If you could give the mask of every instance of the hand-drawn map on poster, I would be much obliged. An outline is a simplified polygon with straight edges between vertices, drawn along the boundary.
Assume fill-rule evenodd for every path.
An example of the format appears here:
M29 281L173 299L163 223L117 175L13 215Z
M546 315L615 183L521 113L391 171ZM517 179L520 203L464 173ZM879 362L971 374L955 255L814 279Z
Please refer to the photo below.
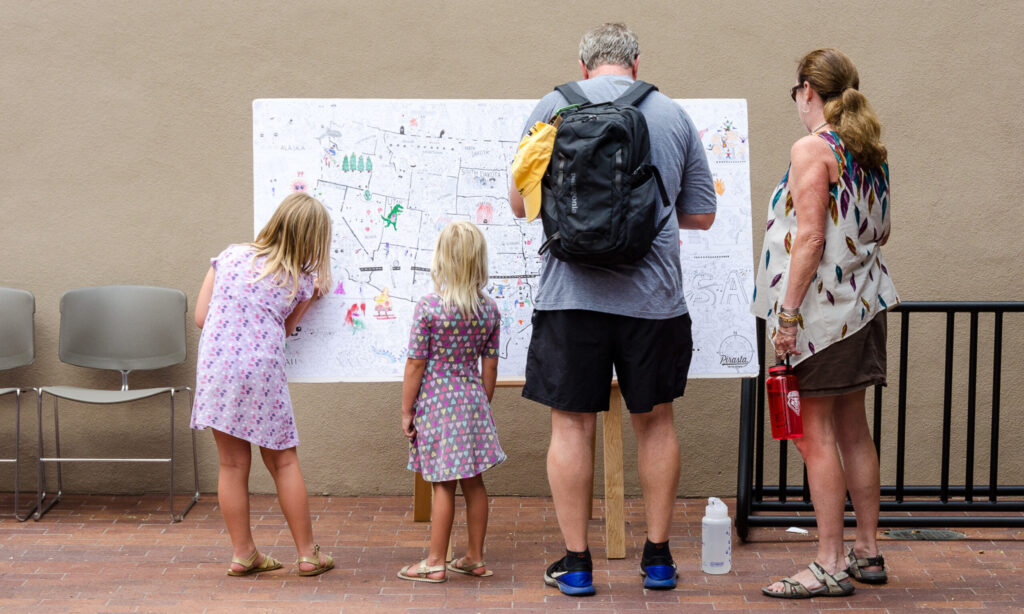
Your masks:
M497 301L502 313L499 377L522 377L531 331L532 301L540 267L541 222L513 218L509 206L510 168L525 120L536 100L262 99L253 101L254 143L254 233L261 229L282 199L293 191L306 191L323 202L333 217L332 269L334 290L312 306L286 347L290 381L394 381L402 379L413 310L418 298L433 290L429 266L438 231L451 220L467 219L477 224L486 236L491 273L486 292ZM747 122L745 100L680 100L700 132L714 177L719 209L711 231L680 231L686 300L694 323L694 351L690 377L735 377L756 375L754 318L748 312L753 286Z

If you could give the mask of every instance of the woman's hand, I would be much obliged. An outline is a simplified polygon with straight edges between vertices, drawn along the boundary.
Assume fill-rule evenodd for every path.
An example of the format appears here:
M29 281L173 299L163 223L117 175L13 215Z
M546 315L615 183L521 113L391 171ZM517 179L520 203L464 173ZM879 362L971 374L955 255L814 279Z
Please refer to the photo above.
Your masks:
M409 414L403 410L402 415L402 432L411 442L415 440L416 434L416 430L414 424L414 415L410 412Z
M787 355L799 355L802 353L796 350L796 344L798 329L798 325L784 326L780 324L776 330L776 334L773 340L777 359L785 359Z

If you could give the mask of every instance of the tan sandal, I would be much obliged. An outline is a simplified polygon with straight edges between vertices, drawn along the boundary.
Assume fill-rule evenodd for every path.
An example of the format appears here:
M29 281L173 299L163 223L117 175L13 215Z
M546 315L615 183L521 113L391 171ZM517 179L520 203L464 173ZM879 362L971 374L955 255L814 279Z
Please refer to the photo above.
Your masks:
M454 572L475 577L489 577L493 575L493 570L488 570L483 573L473 573L474 570L482 567L486 567L486 563L481 561L467 565L465 565L465 557L464 557L451 561L447 566L447 569Z
M327 554L323 555L325 560L321 564L320 556L321 554L319 545L315 545L312 557L299 557L296 562L299 576L314 576L319 575L333 568L334 564L333 558ZM307 570L303 570L300 566L301 563L307 563L313 565L313 569Z
M820 596L825 597L840 597L852 594L856 590L845 571L839 571L834 574L829 574L818 562L813 562L807 566L822 586L813 589L809 589L801 583L790 576L779 581L785 586L782 591L771 591L766 587L762 588L762 593L771 597L785 599L806 599Z
M846 573L855 579L861 582L871 584L883 584L887 582L888 578L885 568L885 562L884 558L880 553L873 557L857 557L852 547L851 547L847 555L847 562ZM863 568L873 566L881 567L883 569L877 570L868 570Z
M269 555L264 555L262 560L257 566L256 561L260 554L258 550L254 550L253 554L247 559L243 559L239 557L233 557L231 562L242 566L243 570L236 570L230 567L226 573L230 576L246 576L252 574L279 569L283 566L281 563Z
M435 566L428 566L426 558L417 565L404 567L396 574L399 578L412 581L434 583L442 583L448 580L447 574L441 578L430 578L429 574L446 571L446 567L444 564ZM415 566L415 571L412 570Z

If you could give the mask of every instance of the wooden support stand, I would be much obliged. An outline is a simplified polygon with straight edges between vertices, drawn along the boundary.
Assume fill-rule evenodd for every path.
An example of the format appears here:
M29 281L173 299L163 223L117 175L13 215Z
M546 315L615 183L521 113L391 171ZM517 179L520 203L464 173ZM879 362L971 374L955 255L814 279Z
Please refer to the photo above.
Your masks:
M606 559L625 559L624 490L622 435L622 398L618 385L614 384L612 388L609 411L603 415L603 425L605 505Z
M606 557L610 559L625 559L624 489L622 433L622 398L617 382L613 381L608 413L603 413L602 425L604 450ZM431 499L432 493L430 483L426 482L418 472L414 479L414 521L427 523L430 519ZM498 379L497 387L522 387L525 382L521 379ZM591 482L590 515L593 519L593 500L594 486ZM448 557L450 561L452 555L452 541L449 539ZM596 430L592 446L596 447Z

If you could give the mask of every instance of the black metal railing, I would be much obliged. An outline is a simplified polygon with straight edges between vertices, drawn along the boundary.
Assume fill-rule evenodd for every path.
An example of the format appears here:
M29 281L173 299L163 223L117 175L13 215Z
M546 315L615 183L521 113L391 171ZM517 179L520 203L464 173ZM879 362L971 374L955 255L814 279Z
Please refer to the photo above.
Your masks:
M885 527L1024 527L1024 485L999 484L999 458L1004 314L1024 312L1024 302L910 302L895 306L889 313L900 313L900 333L896 442L894 460L880 455L880 463L895 463L895 484L882 484L879 525ZM805 470L802 485L788 484L788 441L775 442L765 438L765 322L758 319L759 376L742 382L736 525L737 533L745 541L750 527L815 526ZM945 349L942 410L941 463L938 485L907 484L907 406L911 313L945 314ZM954 341L955 323L957 314L969 315L969 322L964 479L962 484L950 484L954 383ZM979 484L975 479L975 441L978 429L979 314L992 314L992 368L988 471L987 482ZM874 386L872 428L876 451L882 452L883 421L883 386ZM768 445L778 445L777 484L765 484L765 452ZM1013 419L1020 420L1022 403L1015 399ZM847 527L855 524L855 518L848 514L845 519ZM848 499L847 512L853 510ZM911 512L928 512L916 516ZM935 515L949 512L956 515Z

